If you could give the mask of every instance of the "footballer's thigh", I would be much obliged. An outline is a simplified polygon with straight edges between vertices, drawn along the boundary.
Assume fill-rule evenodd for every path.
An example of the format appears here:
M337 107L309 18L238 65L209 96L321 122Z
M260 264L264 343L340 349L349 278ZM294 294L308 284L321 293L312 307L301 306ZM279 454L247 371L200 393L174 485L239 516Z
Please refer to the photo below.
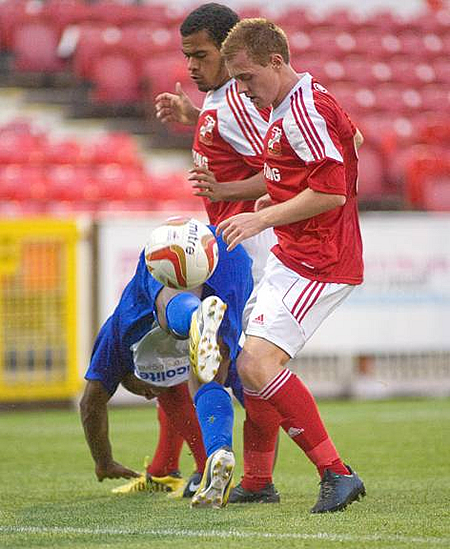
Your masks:
M295 357L322 323L346 298L355 287L347 284L340 284L310 280L302 277L281 263L275 256L270 255L267 265L265 275L259 286L255 302L247 314L247 323L245 327L245 332L247 340L251 336L270 343L282 353L291 358ZM260 347L270 356L270 347L266 348L266 344L261 342ZM277 361L279 353L274 350L272 354ZM284 367L288 360L281 363ZM267 361L262 357L262 363Z

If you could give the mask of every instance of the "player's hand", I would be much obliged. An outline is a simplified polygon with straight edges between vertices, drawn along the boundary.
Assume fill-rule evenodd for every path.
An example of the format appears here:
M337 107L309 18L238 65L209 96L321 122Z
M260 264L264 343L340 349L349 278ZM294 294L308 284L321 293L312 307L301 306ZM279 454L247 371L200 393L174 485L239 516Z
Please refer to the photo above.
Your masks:
M255 212L261 211L261 210L273 205L272 199L271 199L269 194L265 194L256 200L254 208Z
M148 400L152 400L154 398L159 394L164 391L164 388L160 388L143 381L138 378L132 373L130 372L123 377L121 384L130 392L139 396L141 396Z
M106 478L112 479L123 478L128 479L132 478L136 478L140 476L140 474L114 461L112 461L106 464L96 464L95 473L99 482L102 482Z
M255 235L267 228L258 213L243 213L231 217L221 222L217 227L217 234L222 236L222 237L227 244L227 250L230 251L236 247L242 241Z
M158 95L155 100L156 117L164 123L177 122L187 125L195 125L198 119L199 111L193 104L190 98L184 92L179 82L176 82L175 94L167 92Z
M218 183L212 171L202 167L195 167L189 170L189 175L188 180L193 182L192 186L195 191L196 188L195 196L199 196L206 197L213 202L227 199L225 192L225 184Z

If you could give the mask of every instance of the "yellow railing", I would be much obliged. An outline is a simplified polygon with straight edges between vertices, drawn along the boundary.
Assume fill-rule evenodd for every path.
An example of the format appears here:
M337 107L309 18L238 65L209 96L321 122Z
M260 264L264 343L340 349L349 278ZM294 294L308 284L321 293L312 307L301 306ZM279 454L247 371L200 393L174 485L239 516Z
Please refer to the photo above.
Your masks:
M78 234L75 222L46 219L30 219L26 220L0 220L0 402L69 399L77 393L80 385L77 367L76 314L76 249Z

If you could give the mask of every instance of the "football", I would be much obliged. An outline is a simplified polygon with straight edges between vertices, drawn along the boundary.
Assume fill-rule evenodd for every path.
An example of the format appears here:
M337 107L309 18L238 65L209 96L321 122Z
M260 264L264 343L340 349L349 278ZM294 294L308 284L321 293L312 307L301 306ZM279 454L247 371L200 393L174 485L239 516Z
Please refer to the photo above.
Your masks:
M213 274L218 262L218 246L214 235L207 225L193 218L176 217L169 219L163 224L152 231L145 249L145 257L147 268L154 278L166 286L177 289L191 289L201 285Z

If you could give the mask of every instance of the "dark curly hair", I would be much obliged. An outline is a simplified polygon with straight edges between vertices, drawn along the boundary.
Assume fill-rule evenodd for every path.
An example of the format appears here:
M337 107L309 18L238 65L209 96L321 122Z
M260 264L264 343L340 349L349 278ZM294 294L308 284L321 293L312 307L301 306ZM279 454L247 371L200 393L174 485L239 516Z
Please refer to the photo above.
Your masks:
M208 3L202 5L190 13L183 22L180 27L180 32L183 38L203 30L207 31L212 41L216 44L219 50L229 32L239 20L238 15L233 10L226 6L216 3Z

